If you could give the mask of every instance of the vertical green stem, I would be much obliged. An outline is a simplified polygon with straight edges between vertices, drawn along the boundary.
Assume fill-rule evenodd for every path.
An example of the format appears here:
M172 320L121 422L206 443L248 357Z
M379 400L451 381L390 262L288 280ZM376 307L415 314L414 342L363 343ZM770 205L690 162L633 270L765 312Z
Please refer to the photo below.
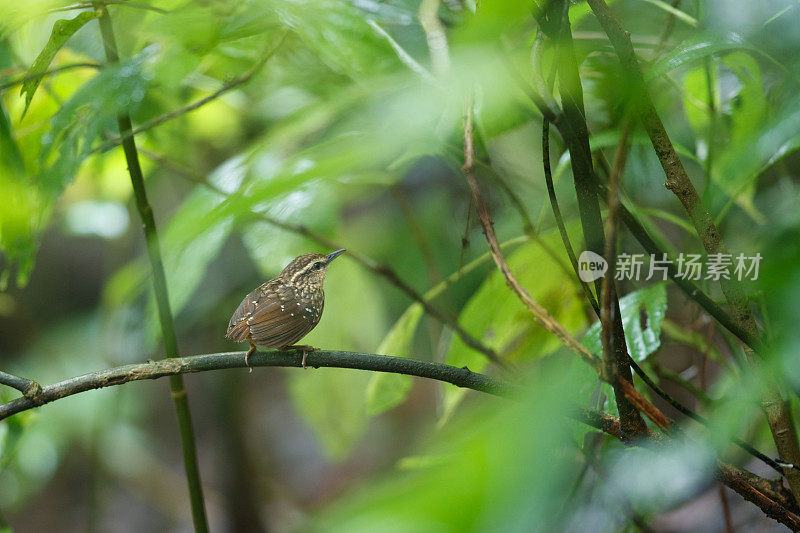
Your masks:
M594 171L585 116L582 87L575 55L569 19L568 1L550 3L546 12L547 17L543 29L557 44L556 49L557 71L564 118L556 124L570 153L579 213L586 248L602 256L606 250L599 200L592 182ZM613 353L604 353L607 362L606 371L614 372L609 378L615 391L615 397L626 438L637 438L647 433L647 427L640 413L624 394L620 380L633 382L618 300L612 284L612 300L613 320L604 322L604 326L611 326L613 339ZM596 280L596 294L601 295L602 281Z
M178 357L179 352L172 314L170 307L165 274L153 212L147 197L134 137L131 135L132 125L130 116L124 112L118 116L118 128L123 139L122 144L134 192L137 209L142 220L148 254L152 269L155 295L165 351L168 357ZM195 531L204 533L208 531L201 483L197 461L195 442L187 395L181 375L170 376L170 387L177 417ZM106 56L110 63L118 63L119 57L111 20L106 7L96 0L94 4L97 12Z
M705 176L702 197L704 204L708 205L710 198L712 181L713 161L715 153L714 149L716 134L717 91L716 84L716 75L712 56L706 56L703 61L707 92L708 106L708 127L706 141L706 155L704 164ZM697 1L697 19L700 25L700 30L706 30L706 12L704 0Z

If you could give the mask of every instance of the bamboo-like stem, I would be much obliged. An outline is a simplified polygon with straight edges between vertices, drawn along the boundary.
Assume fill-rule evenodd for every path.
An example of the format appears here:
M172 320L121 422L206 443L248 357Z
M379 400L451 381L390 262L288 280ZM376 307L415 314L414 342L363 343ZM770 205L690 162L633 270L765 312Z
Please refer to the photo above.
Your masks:
M707 253L711 254L727 254L727 248L708 210L703 203L672 144L650 96L637 58L628 34L614 17L604 0L589 0L589 4L607 35L631 81L636 92L634 106L649 136L666 176L665 186L674 193L687 212ZM761 399L761 407L765 414L781 460L792 465L800 465L800 448L793 423L782 396L778 383L770 376L766 376ZM736 280L722 278L720 284L732 310L734 319L742 329L756 338L760 335L746 295ZM786 468L786 476L795 499L800 503L800 471L795 468ZM757 368L760 362L752 349L745 349L749 362Z
M545 17L539 19L543 30L556 44L555 58L558 63L557 74L563 112L563 120L556 124L569 151L581 225L586 249L602 256L605 250L605 241L603 233L603 223L596 191L592 184L594 172L583 100L583 92L573 45L569 16L569 2L563 0L549 3L543 13ZM610 287L610 304L612 308L612 319L608 324L613 337L612 352L605 354L604 375L609 378L615 393L615 398L625 432L632 439L647 433L646 425L637 409L629 403L622 391L620 381L633 382L619 304L613 282ZM603 283L598 279L594 287L599 298Z
M179 355L179 351L172 313L169 301L166 279L153 212L148 200L144 184L144 178L139 162L130 115L122 113L118 117L118 125L122 140L122 144L135 196L137 209L141 218L145 235L146 245L153 275L154 291L165 352L168 357L175 357ZM181 375L172 375L170 379L170 388L178 423L184 464L190 497L192 515L195 531L202 533L207 533L208 529L196 451L195 441L187 395ZM106 57L110 63L117 63L119 59L116 42L110 17L105 6L95 1Z

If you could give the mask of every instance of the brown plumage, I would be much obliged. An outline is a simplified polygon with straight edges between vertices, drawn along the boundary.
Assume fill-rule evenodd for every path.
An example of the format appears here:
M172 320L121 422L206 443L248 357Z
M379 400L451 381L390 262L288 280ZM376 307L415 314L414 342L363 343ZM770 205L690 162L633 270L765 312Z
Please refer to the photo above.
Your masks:
M300 255L288 264L279 275L263 284L246 296L234 313L229 323L226 337L239 342L250 342L250 347L245 359L249 367L249 357L256 349L256 345L280 349L298 348L303 350L302 364L305 369L307 351L316 349L309 346L295 346L293 345L311 331L320 320L324 305L324 294L323 285L328 267L333 260L346 250L338 250L328 255L313 253Z

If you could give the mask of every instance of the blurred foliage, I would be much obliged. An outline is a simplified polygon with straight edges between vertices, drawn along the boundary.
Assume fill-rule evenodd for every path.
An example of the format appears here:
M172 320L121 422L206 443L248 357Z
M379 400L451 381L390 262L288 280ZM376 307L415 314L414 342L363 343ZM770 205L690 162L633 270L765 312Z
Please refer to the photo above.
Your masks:
M713 421L712 432L689 425L687 444L668 450L629 450L566 418L571 406L582 405L617 413L612 391L538 325L508 289L488 254L461 172L463 99L474 94L479 177L511 269L537 301L595 352L600 352L600 328L574 276L553 220L542 172L541 117L529 97L537 73L550 71L552 43L532 53L538 30L531 2L434 2L446 41L421 22L419 0L357 0L122 1L108 5L122 61L108 66L93 9L61 0L0 2L0 360L3 369L47 383L112 365L161 357L149 268L116 126L117 114L130 113L156 219L182 354L242 349L222 339L228 318L242 297L302 252L331 251L302 233L274 225L301 226L386 265L465 330L514 364L532 392L519 405L404 376L328 369L217 373L187 377L214 530L570 530L621 531L634 517L671 530L721 529L722 517L696 516L686 504L708 488L713 454L744 463L727 444L732 434L775 456L757 401L761 376L741 367L741 346L671 284L641 280L617 287L630 354L650 369L667 366L677 378L664 385ZM744 284L771 348L765 371L800 392L800 337L795 323L800 295L800 194L797 172L800 137L800 9L788 0L728 3L616 1L610 7L632 36L661 118L731 251L763 255L760 277ZM0 515L18 530L109 530L120 520L139 530L173 529L188 522L178 451L164 383L148 383L83 394L0 422ZM304 342L321 347L435 360L510 379L385 279L344 256L328 273L325 317ZM569 14L583 88L592 151L612 161L631 87L586 3L570 3ZM646 133L637 125L630 133L622 199L660 245L673 252L699 253L703 248L679 203L662 185L664 176ZM559 135L552 134L553 180L574 248L583 249L569 159ZM735 514L743 528L764 526L756 508L736 499ZM423 234L412 232L390 189L399 184ZM623 227L618 252L642 252ZM55 503L69 495L81 511L66 516ZM694 399L680 380L707 391L708 401ZM701 279L701 289L722 299L717 283Z

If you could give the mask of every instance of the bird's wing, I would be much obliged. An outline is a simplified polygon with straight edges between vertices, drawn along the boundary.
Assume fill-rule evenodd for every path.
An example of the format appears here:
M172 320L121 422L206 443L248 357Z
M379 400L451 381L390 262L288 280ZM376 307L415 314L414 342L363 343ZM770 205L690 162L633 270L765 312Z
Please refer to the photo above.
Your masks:
M250 335L250 329L248 320L256 309L260 301L268 292L268 288L270 282L263 284L247 295L239 305L230 320L227 331L226 337L233 340L241 342L246 341Z
M282 283L266 285L260 298L256 299L255 307L251 314L245 321L249 324L250 335L254 343L264 346L278 348L293 344L307 334L318 322L319 314L313 313L311 308L300 304L295 289Z

